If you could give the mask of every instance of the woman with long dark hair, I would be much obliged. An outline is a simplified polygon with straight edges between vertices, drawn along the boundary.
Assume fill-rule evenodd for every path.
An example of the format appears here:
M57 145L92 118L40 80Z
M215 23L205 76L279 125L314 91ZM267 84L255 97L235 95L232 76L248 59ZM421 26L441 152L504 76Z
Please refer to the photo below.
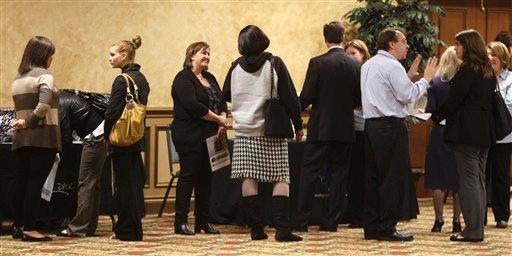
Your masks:
M496 88L496 78L488 58L484 40L477 31L470 29L458 33L455 37L455 50L458 58L462 60L461 67L451 81L452 85L449 95L445 103L432 116L432 120L437 123L446 118L446 126L444 136L445 141L452 144L458 177L459 194L465 226L461 233L450 237L450 241L463 241L478 242L484 240L484 223L486 208L485 173L485 168L489 147L497 141L494 129L494 121L492 113L494 92Z
M59 92L54 83L54 79L49 70L55 50L53 43L48 38L37 36L29 40L18 69L18 73L12 85L12 94L17 120L13 123L14 133L12 149L17 163L16 193L14 197L15 215L13 238L20 238L24 241L51 241L52 239L36 231L36 222L38 215L42 187L52 167L57 153L61 148L61 140L58 111Z

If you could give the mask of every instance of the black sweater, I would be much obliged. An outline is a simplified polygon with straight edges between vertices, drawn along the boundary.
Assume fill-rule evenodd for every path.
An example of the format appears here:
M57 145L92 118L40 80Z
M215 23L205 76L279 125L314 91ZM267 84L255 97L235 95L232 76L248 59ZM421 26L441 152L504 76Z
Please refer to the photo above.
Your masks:
M191 69L187 68L179 72L175 77L172 86L171 92L173 100L173 120L171 127L172 137L177 150L180 151L197 150L207 138L215 134L218 129L218 125L214 122L204 120L200 118L209 112L209 100L207 90L195 75ZM220 112L227 112L227 107L221 93L221 90L214 76L205 70L201 73L215 90L218 97L221 103Z

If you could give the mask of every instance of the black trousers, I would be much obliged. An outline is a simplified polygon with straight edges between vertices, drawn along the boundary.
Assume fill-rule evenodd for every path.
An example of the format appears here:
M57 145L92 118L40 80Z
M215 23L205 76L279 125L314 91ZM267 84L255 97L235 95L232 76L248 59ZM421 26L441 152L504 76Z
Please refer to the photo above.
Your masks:
M115 189L114 196L118 214L118 220L114 230L116 237L124 241L141 241L143 238L143 233L140 213L144 210L139 209L140 205L136 202L138 197L143 191L143 182L135 180L139 177L135 171L140 171L138 167L142 162L140 152L135 151L133 152L112 153L112 161L115 180Z
M195 213L196 223L204 224L210 221L210 202L211 180L212 175L206 143L202 144L197 151L178 152L180 163L180 175L177 184L175 207L176 212L175 217L175 227L188 222L188 214L190 210L190 202L193 189L195 192Z
M14 226L19 227L24 227L24 231L32 231L36 229L36 223L38 216L39 209L41 198L41 194L42 188L50 172L54 162L57 151L56 149L33 147L23 147L14 151L14 154L17 168L16 183L16 193L13 198L14 204L13 202L15 213Z
M365 145L366 168L365 179L365 200L363 218L363 222L365 235L371 236L376 235L388 235L395 231L395 227L401 211L409 200L416 200L416 198L410 198L408 188L413 185L412 177L409 159L408 144L408 133L404 120L399 118L391 117L383 117L385 118L367 119L365 123L365 130L366 134Z
M510 167L512 148L512 143L507 143L503 144L494 144L489 150L487 161L486 176L488 186L487 191L491 204L496 222L503 220L508 222L510 215L510 188L511 184L510 179Z
M310 217L312 208L312 204L314 196L314 185L323 168L327 168L330 175L329 190L329 200L327 212L322 225L329 226L337 226L341 216L343 203L344 203L347 187L347 179L351 153L352 143L334 142L307 142L304 151L303 158L303 162L300 179L300 188L298 194L298 206L297 211L296 224L302 226L306 226Z
M346 218L349 223L362 224L363 215L364 197L365 171L365 152L364 148L365 140L365 135L364 131L356 131L356 143L353 145L352 150L349 172L348 177L348 204L346 212Z

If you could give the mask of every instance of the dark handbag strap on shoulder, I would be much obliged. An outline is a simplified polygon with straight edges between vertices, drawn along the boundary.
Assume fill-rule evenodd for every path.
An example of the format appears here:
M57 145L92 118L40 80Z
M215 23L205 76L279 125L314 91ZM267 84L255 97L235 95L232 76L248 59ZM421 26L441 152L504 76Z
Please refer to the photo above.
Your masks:
M126 73L122 73L121 76L125 79L126 85L127 94L126 95L126 102L129 102L134 100L135 99L137 103L140 103L140 101L138 97L138 87L134 80L130 75ZM135 97L134 97L130 91L130 82L133 84Z
M277 99L278 98L276 94L274 98L273 96L274 90L275 83L274 68L274 57L272 56L269 61L270 61L270 76L271 80L270 93L270 99L276 98L274 99ZM276 93L277 95L277 92Z

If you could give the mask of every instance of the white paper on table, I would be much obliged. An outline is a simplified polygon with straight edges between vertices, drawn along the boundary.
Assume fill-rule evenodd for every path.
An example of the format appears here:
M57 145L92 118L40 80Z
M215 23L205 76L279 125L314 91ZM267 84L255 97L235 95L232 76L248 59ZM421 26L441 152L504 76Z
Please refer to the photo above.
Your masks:
M415 117L421 120L425 121L429 119L430 119L431 115L431 113L417 113L413 115ZM440 122L441 125L445 125L446 124L446 120L445 119Z
M225 135L217 139L215 134L214 136L207 138L206 141L212 172L216 171L230 164L230 158L228 144L227 140L227 136Z
M61 159L59 153L57 153L51 170L43 186L41 194L41 198L49 202L50 202L53 191L54 184L59 164Z

